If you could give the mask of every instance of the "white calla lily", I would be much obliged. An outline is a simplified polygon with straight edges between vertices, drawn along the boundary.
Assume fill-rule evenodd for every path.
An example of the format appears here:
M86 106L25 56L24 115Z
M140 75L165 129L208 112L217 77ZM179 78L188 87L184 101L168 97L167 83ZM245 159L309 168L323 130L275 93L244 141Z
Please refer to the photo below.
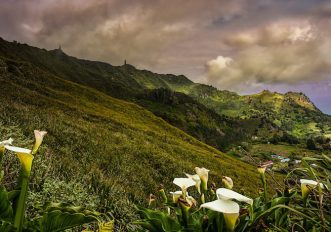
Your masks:
M195 186L195 181L191 180L193 179L187 178L175 178L173 181L173 183L181 188L183 197L185 198L186 196L186 189L192 186Z
M262 175L264 175L265 172L267 167L265 166L258 166L257 168L258 172Z
M197 201L191 196L187 196L186 199L186 201L189 205L191 208L194 204L194 207L197 203Z
M227 200L236 200L242 202L244 202L251 205L253 204L253 200L252 199L247 197L232 190L224 188L220 188L216 190L216 192L218 199Z
M44 131L34 130L35 139L35 143L33 148L32 150L32 154L36 154L42 142L44 137L47 133L48 132Z
M195 167L195 171L196 173L200 178L202 183L202 187L204 191L207 191L208 176L209 170L205 168L203 168Z
M318 185L318 182L313 180L305 179L300 179L300 183L303 184L313 186L313 187ZM324 188L324 185L321 183L319 183L320 187L323 188Z
M174 192L170 192L171 196L172 194L173 199L173 203L177 203L179 198L182 196L182 191L178 191Z
M19 159L23 169L23 173L28 176L30 176L32 166L32 162L34 158L35 157L31 154L31 150L29 149L28 149L17 147L6 145L5 148L6 149L15 153Z
M178 186L183 190L195 185L195 181L191 180L193 179L187 178L175 178L173 181L174 184Z
M31 154L31 150L29 149L22 148L13 146L6 145L5 148L10 151L17 153L30 154Z
M239 215L239 211L240 209L239 204L233 201L229 200L228 200L219 199L214 201L202 204L201 207L209 209L214 211L223 213L223 214L227 228L231 231L233 231L235 227L237 219L238 219Z
M217 199L217 200L210 202L205 203L201 205L202 208L206 208L211 210L223 213L230 214L239 213L240 208L238 203L235 202L230 200Z
M195 186L198 192L201 193L200 187L201 185L201 180L199 176L200 175L194 174L196 175L192 175L185 173L186 176L194 181L195 181Z
M233 187L233 181L230 177L224 176L223 175L222 182L227 189L232 189Z
M11 145L14 140L11 138L7 139L9 140L5 140L0 142L0 146Z
M7 139L9 140L5 140L0 142L0 154L4 153L5 149L6 144L7 145L11 145L13 141L13 139L11 138Z
M313 188L315 187L319 184L320 188L323 189L324 189L324 185L321 183L315 182L317 181L306 179L300 179L302 195L302 198L306 199L312 189Z

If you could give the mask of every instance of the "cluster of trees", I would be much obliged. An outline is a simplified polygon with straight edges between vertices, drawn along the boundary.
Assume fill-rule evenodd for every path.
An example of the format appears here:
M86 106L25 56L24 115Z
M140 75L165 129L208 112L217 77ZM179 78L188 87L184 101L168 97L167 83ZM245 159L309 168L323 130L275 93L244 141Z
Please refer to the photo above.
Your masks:
M288 133L284 132L281 136L281 134L274 134L272 138L271 138L269 142L273 144L277 144L281 142L284 142L290 144L299 144L300 142L300 140L296 137Z
M331 150L331 139L324 136L318 136L316 137L312 137L307 139L306 144L307 148L311 150Z

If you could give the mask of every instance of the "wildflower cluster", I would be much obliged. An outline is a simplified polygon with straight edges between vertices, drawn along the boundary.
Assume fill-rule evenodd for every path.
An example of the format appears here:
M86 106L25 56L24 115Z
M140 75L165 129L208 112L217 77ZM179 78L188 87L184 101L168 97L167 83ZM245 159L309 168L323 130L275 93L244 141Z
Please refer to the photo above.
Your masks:
M247 231L330 231L331 227L330 200L330 179L331 161L329 157L324 156L320 159L306 158L302 160L302 167L292 171L289 175L284 178L284 188L275 190L277 194L269 199L267 193L266 171L269 166L263 164L256 168L261 178L263 189L257 197L253 199L232 190L235 186L233 180L225 175L222 179L223 187L216 189L213 183L208 183L208 177L209 169L195 167L196 174L186 174L187 178L175 178L172 182L181 189L170 193L170 201L163 187L160 191L163 201L161 205L156 204L154 196L152 205L148 208L137 207L142 219L135 222L149 231ZM315 165L311 166L309 161L314 161ZM258 183L251 183L258 187Z

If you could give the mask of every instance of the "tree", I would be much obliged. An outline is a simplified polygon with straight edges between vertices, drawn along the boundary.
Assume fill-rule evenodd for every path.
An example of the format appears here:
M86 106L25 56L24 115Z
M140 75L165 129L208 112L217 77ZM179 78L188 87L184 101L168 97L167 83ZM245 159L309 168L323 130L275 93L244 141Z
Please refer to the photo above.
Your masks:
M306 143L308 149L312 150L316 150L317 149L315 141L311 138L309 138Z

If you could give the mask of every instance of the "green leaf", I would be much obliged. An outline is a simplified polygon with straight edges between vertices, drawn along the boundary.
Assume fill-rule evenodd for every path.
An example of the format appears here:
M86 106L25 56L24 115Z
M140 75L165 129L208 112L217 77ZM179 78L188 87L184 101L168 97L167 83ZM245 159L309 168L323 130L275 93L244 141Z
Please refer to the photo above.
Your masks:
M14 201L17 199L18 199L20 191L21 190L13 190L9 192L8 193L8 197L9 201L13 202Z
M43 215L40 221L40 228L42 232L54 232L61 231L85 224L97 221L96 217L90 215L86 215L82 213L73 213L65 212L58 210L53 210L55 211L48 212Z
M13 218L13 210L11 204L10 200L9 202L8 194L6 190L2 185L0 188L0 219L8 221L11 221Z
M16 230L16 229L11 223L4 221L0 221L0 231L3 232L15 232Z
M181 231L182 228L178 221L173 218L169 215L160 211L153 210L144 208L138 208L138 211L143 219L144 220L137 221L137 224L139 224L145 228L150 230L151 231L177 231ZM153 228L153 230L150 229Z
M114 220L111 220L113 221L99 223L99 228L98 232L112 232L114 229Z

